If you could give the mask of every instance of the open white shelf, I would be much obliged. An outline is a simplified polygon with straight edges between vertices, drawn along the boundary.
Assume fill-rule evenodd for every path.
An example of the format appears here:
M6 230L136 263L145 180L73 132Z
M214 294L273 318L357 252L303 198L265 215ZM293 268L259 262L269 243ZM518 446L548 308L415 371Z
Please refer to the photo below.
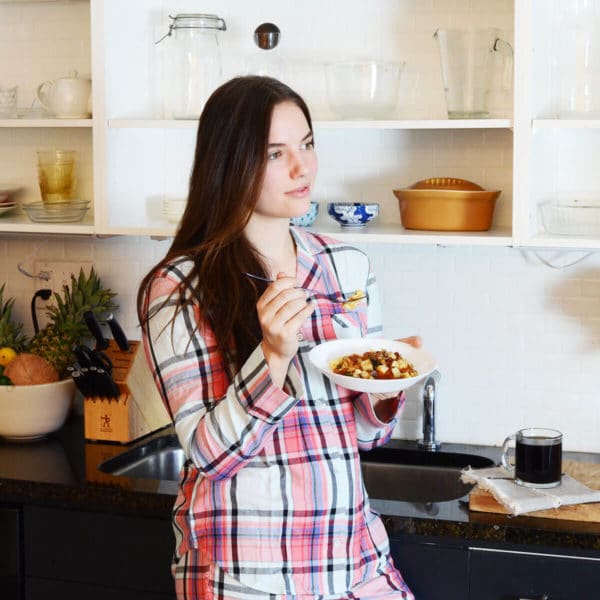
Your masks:
M512 119L462 119L458 120L444 119L416 119L414 120L368 121L359 120L355 121L339 120L315 120L315 126L320 128L335 129L339 128L346 129L402 129L409 130L432 129L509 129L513 127L513 123Z
M520 245L535 248L552 248L570 250L577 249L595 251L600 250L600 237L588 236L564 235L556 235L540 233L533 236Z
M446 232L405 230L401 225L372 223L364 227L352 228L343 228L332 222L331 225L320 224L306 229L350 243L380 243L452 246L499 246L504 247L512 245L512 238L510 228L495 228L486 232ZM105 233L120 235L147 235L155 237L171 237L175 234L176 226L165 222L165 224L146 225L139 227L110 226Z
M315 120L313 125L317 128L330 129L378 129L389 130L450 129L509 129L513 127L513 119L484 119L462 120L436 119L420 119L414 120ZM163 129L197 129L197 120L142 119L108 119L108 128L140 128Z
M310 230L331 236L337 239L354 243L388 243L411 244L423 244L447 246L512 246L512 238L510 228L497 228L482 232L452 232L407 230L398 224L379 224L375 222L364 227L358 228L349 227L345 228L332 223L331 225L322 225Z
M359 0L334 0L321 10L319 22L311 25L315 46L307 48L303 40L288 37L286 48L290 56L301 56L308 64L319 65L336 53L356 51L366 30L378 32L384 46L396 39L397 24L420 16L403 51L405 61L403 102L393 120L337 120L327 107L325 86L316 70L303 71L300 91L313 109L314 125L319 131L321 201L373 197L385 207L393 186L437 175L463 177L503 192L491 231L481 233L408 231L391 218L354 230L318 221L318 230L343 240L375 243L547 247L600 249L600 238L542 235L534 213L537 204L564 187L564 178L596 190L596 144L600 147L600 119L536 118L543 114L559 114L552 104L558 86L551 71L563 55L559 52L550 18L562 0L501 0L484 7L460 0L439 15L422 12L418 1L376 7L366 20ZM160 197L181 197L186 189L198 120L160 119L164 87L159 79L157 33L165 28L164 0L86 0L79 11L79 30L89 36L94 113L93 119L0 119L0 126L7 144L20 135L32 151L38 145L71 139L79 128L91 130L83 144L89 144L88 160L93 160L93 172L86 175L93 184L95 215L78 224L37 224L20 215L0 216L0 231L80 233L169 237L175 234L175 225L151 217ZM514 94L498 98L490 113L502 118L452 120L444 118L443 85L438 56L430 36L442 19L461 17L465 27L491 23L503 30L514 45ZM257 14L250 4L235 0L227 16L231 23L221 49L227 65L247 54L245 32L251 31ZM281 3L271 10L270 19L302 28L306 20ZM222 13L222 3L208 0L204 10ZM335 31L332 46L323 46L321 33ZM337 32L340 11L344 11L348 32ZM65 17L63 3L56 2L57 15ZM35 16L35 3L23 8Z
M600 119L532 119L532 129L600 129Z
M73 223L40 223L32 221L24 214L15 209L15 210L0 216L0 231L5 232L37 233L46 234L78 234L93 235L95 232L93 213L88 212L82 221Z
M0 119L0 127L7 128L79 128L92 127L92 119L54 119L50 118L34 119L17 119Z

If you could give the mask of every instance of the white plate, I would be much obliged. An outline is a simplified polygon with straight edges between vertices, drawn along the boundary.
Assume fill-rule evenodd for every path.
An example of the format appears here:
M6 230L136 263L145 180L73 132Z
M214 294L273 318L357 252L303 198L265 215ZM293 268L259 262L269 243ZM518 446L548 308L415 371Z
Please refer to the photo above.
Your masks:
M18 205L14 202L12 203L4 203L0 204L0 215L1 215L10 211L16 207Z
M309 358L314 366L335 383L350 390L373 393L383 393L398 392L411 386L423 379L436 368L437 362L429 353L405 343L391 340L372 338L358 338L354 339L344 339L327 342L318 345L310 351ZM418 376L402 379L391 379L381 380L356 378L337 374L332 371L330 365L331 361L353 353L360 354L369 351L383 350L398 352L411 363L418 372Z
M0 193L5 194L11 194L16 192L20 190L22 186L19 184L12 182L4 182L0 181Z
M180 221L183 214L183 212L180 213L163 210L162 213L163 218L172 223L178 224Z

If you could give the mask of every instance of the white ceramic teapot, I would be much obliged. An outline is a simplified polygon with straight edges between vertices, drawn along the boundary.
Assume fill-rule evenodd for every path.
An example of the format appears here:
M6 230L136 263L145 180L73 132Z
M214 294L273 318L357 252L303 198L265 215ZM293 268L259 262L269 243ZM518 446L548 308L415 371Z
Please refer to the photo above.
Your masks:
M38 86L36 94L38 99L44 107L58 118L89 118L91 115L91 79L78 77L77 72L73 72L67 77L57 79L53 81L46 81Z

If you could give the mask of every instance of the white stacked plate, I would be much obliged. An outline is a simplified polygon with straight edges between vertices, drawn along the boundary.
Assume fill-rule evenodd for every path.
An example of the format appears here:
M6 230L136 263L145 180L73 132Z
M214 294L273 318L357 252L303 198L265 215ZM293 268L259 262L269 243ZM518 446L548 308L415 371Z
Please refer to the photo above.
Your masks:
M162 213L163 217L172 223L179 223L185 209L187 198L166 198L163 200Z
M19 184L11 182L0 182L0 216L9 212L15 208L19 203L11 196L20 190L22 188Z
M5 202L0 201L0 216L1 216L7 213L13 209L17 206L17 202L15 201L3 201Z

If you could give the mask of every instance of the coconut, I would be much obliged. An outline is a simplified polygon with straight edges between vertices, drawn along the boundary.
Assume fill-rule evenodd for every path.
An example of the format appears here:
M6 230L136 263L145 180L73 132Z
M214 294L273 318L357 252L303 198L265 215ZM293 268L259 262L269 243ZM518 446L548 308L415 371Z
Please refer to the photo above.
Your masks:
M30 385L51 383L59 380L59 374L49 362L41 357L31 353L21 353L14 358L4 369L4 375L8 377L14 385Z

